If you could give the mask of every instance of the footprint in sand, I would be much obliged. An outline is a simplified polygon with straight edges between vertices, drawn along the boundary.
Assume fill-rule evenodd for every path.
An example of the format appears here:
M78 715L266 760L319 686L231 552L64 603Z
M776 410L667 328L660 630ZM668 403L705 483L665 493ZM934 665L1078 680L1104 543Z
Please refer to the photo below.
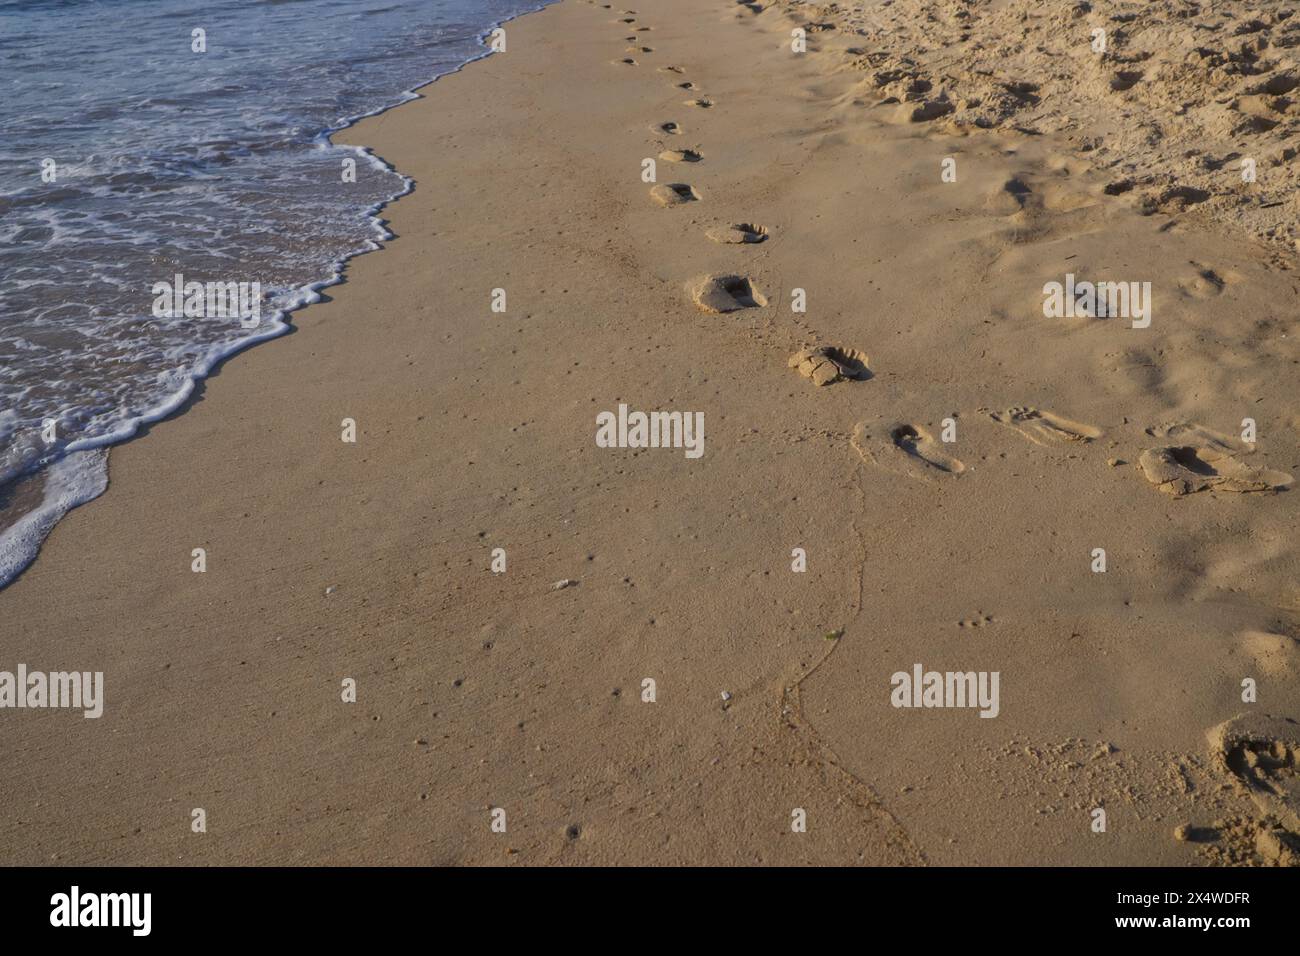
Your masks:
M697 89L696 85L691 81L687 81L677 84L678 88L689 91L693 91Z
M1035 443L1046 446L1069 442L1089 442L1104 434L1100 429L1028 406L1017 406L1002 412L993 412L989 414L993 420L1013 428Z
M1113 74L1109 82L1109 89L1114 92L1128 92L1143 79L1143 72L1135 70L1122 70Z
M1032 191L1023 178L1014 177L1005 181L1002 186L996 189L986 197L985 208L997 215L1008 216L1016 214L1026 207L1030 202Z
M638 65L638 61L632 58L629 57L614 61L616 64L627 65Z
M680 75L685 72L682 67L674 65L670 65L659 68L660 72L668 72Z
M711 99L705 98L698 98L686 101L685 101L684 105L692 106L704 109L712 108L715 104Z
M1165 440L1170 443L1143 452L1138 461L1147 479L1165 493L1178 496L1209 489L1239 493L1280 490L1292 483L1292 476L1282 472L1255 468L1240 460L1255 450L1247 444L1198 424L1177 423L1145 429L1148 435Z
M1222 272L1191 260L1189 264L1193 270L1193 274L1179 282L1179 288L1188 297L1198 299L1209 299L1221 295L1227 287L1241 279L1236 273L1229 271Z
M1300 723L1290 718L1258 713L1237 716L1210 729L1207 734L1213 768L1238 792L1247 795L1256 806L1259 815L1252 823L1254 850L1267 864L1289 866L1300 866L1300 743Z
M679 150L664 150L660 152L658 158L667 162L684 162L691 163L700 162L703 158L702 153L697 149L681 149Z
M907 423L901 423L890 429L890 437L894 445L907 454L939 470L957 475L964 470L964 465L957 459L944 453L940 442L934 439L932 435L922 427Z
M878 422L859 422L854 429L852 444L864 461L922 480L931 480L948 475L957 476L966 469L962 462L944 451L942 442L938 441L922 426L910 423L876 421Z
M700 200L702 196L690 185L681 183L655 185L650 191L651 197L662 206L673 206Z
M929 122L947 115L955 111L955 105L946 98L946 94L941 94L940 98L909 102L897 106L893 115L894 122L902 124Z
M749 223L738 223L712 228L706 231L707 237L716 242L726 244L752 244L764 242L770 236L767 228L760 225Z
M1240 459L1254 451L1247 445L1197 424L1174 424L1146 429L1150 436L1168 440L1170 444L1148 449L1141 454L1138 463L1148 481L1166 494L1181 496L1207 490L1241 493L1277 491L1291 484L1292 476L1283 472L1254 468Z
M737 275L709 275L696 280L691 287L691 297L700 310L711 313L726 313L747 309L767 306L767 300L757 288L749 277Z
M654 126L651 128L657 132L670 135L681 135L683 131L682 127L677 123L673 121L668 121Z
M624 51L630 53L635 53L648 54L654 52L652 48L645 46L637 46L630 46Z
M1174 185L1163 188L1147 190L1140 198L1138 207L1141 214L1146 215L1162 214L1175 215L1184 212L1190 208L1211 198L1211 193L1199 188L1183 185Z
M1051 182L1038 192L1029 183L1027 174L1018 174L1006 181L986 198L985 206L991 213L1028 224L1033 218L1041 215L1043 211L1058 213L1068 213L1098 205L1094 197L1071 186Z
M810 379L816 386L824 386L843 380L864 380L871 377L868 366L868 356L859 350L834 346L817 346L799 351L788 359L788 367L795 369L804 377Z

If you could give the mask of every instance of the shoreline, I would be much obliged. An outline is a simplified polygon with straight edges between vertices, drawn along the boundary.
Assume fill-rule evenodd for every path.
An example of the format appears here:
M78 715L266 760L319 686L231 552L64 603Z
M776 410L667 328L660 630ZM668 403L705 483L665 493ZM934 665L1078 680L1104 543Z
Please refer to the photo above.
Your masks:
M137 438L151 426L185 413L204 383L227 361L260 344L295 331L290 316L320 301L322 291L344 282L349 261L379 250L393 238L381 213L412 191L415 182L362 145L335 144L334 137L362 122L421 97L421 92L441 78L493 54L485 41L494 29L528 14L538 12L553 0L541 0L541 5L487 25L477 38L483 51L448 70L401 91L395 101L349 118L340 125L325 128L312 138L313 145L329 145L352 152L372 166L401 177L402 191L361 211L373 234L364 247L347 253L327 264L329 275L293 288L286 307L274 311L271 326L225 348L181 390L123 423L108 434L75 440L67 445L60 456L36 472L15 475L4 484L13 484L9 492L21 495L35 485L45 488L42 502L22 515L14 524L0 532L0 536L17 538L11 547L0 551L0 591L32 567L49 532L71 511L99 497L108 488L108 450ZM54 502L48 501L50 484L73 485L78 489ZM30 554L14 553L20 541L33 536L38 540ZM82 452L99 452L88 457Z
M0 657L36 669L104 672L104 716L6 712L6 863L398 863L1258 864L1272 817L1218 764L1206 734L1249 708L1236 699L1243 674L1260 680L1263 710L1283 717L1296 689L1297 548L1286 540L1294 493L1161 493L1139 466L1146 451L1212 441L1248 409L1259 421L1259 446L1224 454L1252 474L1297 472L1294 322L1278 312L1296 280L1178 218L1144 217L1104 195L1105 182L1049 137L957 136L891 120L859 102L824 33L796 58L780 11L670 0L635 16L572 0L508 21L509 51L437 79L426 92L339 133L421 185L388 207L392 238L281 336L221 367L190 408L114 451L111 492L62 519L33 567L0 593ZM1038 289L1067 273L1154 281L1154 324L1043 319ZM622 406L699 412L709 424L705 454L596 447L597 415ZM999 715L890 707L890 675L916 669L1001 674ZM788 358L814 344L861 351L870 375L817 387ZM640 174L646 157L696 197L662 206ZM717 242L708 235L733 224L762 227L763 242ZM1174 827L1218 822L1215 842L1178 842ZM1096 806L1110 813L1108 836L1089 829ZM1104 575L1088 570L1099 545L1111 561ZM957 157L956 183L939 179L944 157ZM507 810L507 833L490 830L492 808ZM207 811L207 834L189 828L196 807ZM207 571L190 571L194 547L205 548Z

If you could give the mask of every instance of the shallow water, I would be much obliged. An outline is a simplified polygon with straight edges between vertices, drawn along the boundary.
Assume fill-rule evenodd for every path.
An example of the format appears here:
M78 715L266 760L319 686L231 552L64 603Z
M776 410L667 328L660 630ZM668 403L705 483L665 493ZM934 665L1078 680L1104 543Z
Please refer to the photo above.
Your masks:
M330 144L327 133L410 98L413 88L486 52L480 39L492 25L543 4L538 0L124 0L0 0L0 71L7 81L0 109L0 587L29 564L49 530L68 509L101 493L107 482L105 447L174 410L222 357L286 330L284 311L315 300L351 256L374 248L387 235L375 213L409 187L405 178L362 150ZM258 294L258 316L223 314L209 307L169 315L155 304L155 285L179 274L188 282L240 282Z

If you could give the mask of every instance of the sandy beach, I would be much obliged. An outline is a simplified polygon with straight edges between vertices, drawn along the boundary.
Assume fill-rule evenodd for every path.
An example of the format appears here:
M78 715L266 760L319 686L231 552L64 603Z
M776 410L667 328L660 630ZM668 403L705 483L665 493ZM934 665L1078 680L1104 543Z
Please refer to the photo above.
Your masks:
M182 411L111 451L109 490L59 523L33 565L0 595L0 667L104 672L103 716L53 709L3 712L0 843L5 864L1292 865L1300 864L1300 511L1300 346L1294 105L1300 35L1283 6L1165 3L1159 29L1105 1L1035 17L1027 4L929 4L565 0L504 25L506 49L424 87L422 96L340 133L414 179L415 189L384 211L395 239L354 261L323 302L293 314L294 332L231 357ZM597 442L598 416L621 410L703 416L697 449ZM982 675L983 700L954 701L947 675ZM1115 284L1100 299L1074 294L1082 283Z

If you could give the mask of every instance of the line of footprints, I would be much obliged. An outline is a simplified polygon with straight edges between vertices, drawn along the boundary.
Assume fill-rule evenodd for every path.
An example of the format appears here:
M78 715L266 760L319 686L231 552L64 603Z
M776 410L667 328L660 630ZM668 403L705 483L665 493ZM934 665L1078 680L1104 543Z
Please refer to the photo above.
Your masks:
M693 290L693 298L698 308L711 313L723 313L767 305L767 301L747 276L717 275L705 277ZM754 244L766 241L770 236L765 226L742 222L709 229L706 235L715 242L727 244ZM643 35L654 28L637 25L636 10L625 10L615 23L634 31L624 39L630 44L624 52L628 55L615 63L631 66L640 66L635 54L651 54L655 49L647 45ZM669 74L675 87L689 97L682 104L695 109L710 110L716 105L713 99L702 92L694 82L686 78L684 69L676 64L660 67L660 72ZM654 185L650 191L650 197L662 207L676 206L701 200L701 195L691 184L675 182ZM670 163L698 163L704 161L704 154L698 145L663 149L658 155L658 161ZM660 137L674 137L686 135L682 124L673 119L652 125L651 130Z
M1273 491L1291 484L1292 475L1249 466L1243 459L1254 451L1253 422L1246 420L1241 441L1195 423L1163 424L1144 430L1146 435L1169 442L1141 451L1137 465L1149 482L1161 491L1176 496L1206 490L1225 492ZM961 475L967 467L944 448L955 439L957 413L943 420L939 438L922 425L904 422L860 422L854 429L852 444L865 461L921 479ZM1037 445L1088 444L1104 435L1099 428L1032 407L1022 406L1001 410L979 409L993 421L1012 428ZM861 381L871 378L867 355L856 348L818 344L791 355L788 365L820 387L843 381ZM747 275L707 275L693 284L690 292L695 305L704 312L719 314L766 306L768 301ZM627 30L625 56L614 63L640 67L638 57L655 53L646 36L654 28L639 24L635 10L624 10L614 23ZM755 223L739 222L707 229L708 239L725 244L758 244L770 239L769 229ZM662 207L675 207L703 199L696 187L680 181L653 185L649 196ZM716 104L675 64L659 68L687 98L683 105L696 109L712 109ZM661 149L658 161L691 164L705 161L702 149L697 145ZM669 119L650 127L664 146L668 138L686 135L682 123ZM1127 462L1113 457L1106 462L1113 467Z

